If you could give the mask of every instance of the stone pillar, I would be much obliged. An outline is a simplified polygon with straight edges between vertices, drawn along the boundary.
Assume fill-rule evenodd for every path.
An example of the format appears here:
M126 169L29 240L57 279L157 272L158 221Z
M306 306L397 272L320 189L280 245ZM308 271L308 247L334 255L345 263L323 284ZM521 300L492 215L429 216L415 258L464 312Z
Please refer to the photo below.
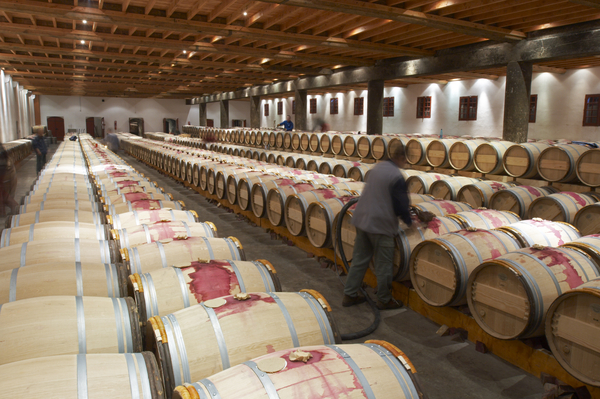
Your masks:
M250 99L251 104L250 107L250 128L260 128L261 114L260 103L261 105L261 100L260 96L251 96Z
M229 126L229 100L221 100L220 103L220 127L223 128L228 128Z
M372 80L368 82L367 109L367 134L369 135L382 134L383 128L383 114L384 80Z
M205 127L207 124L207 103L204 102L199 104L199 125Z
M528 133L532 71L532 63L513 61L508 64L506 68L507 72L506 79L505 99L503 133L503 139L509 141L520 143L527 141Z
M300 130L304 131L308 130L307 121L307 111L308 113L307 104L307 90L295 90L295 99L294 97L295 105L295 121L294 126L296 130Z

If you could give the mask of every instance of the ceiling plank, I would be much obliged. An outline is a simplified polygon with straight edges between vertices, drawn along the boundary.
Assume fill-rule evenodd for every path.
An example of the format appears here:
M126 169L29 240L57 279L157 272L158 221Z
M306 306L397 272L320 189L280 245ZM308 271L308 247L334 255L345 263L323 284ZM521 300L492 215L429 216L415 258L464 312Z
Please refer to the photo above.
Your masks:
M239 1L240 0L221 0L219 4L210 12L207 18L208 22L212 22L215 19L224 11L229 7Z
M299 7L304 7L333 12L352 14L384 19L390 19L401 22L415 24L443 30L501 41L506 41L523 40L526 36L524 33L507 29L499 28L451 18L438 16L410 10L355 0L257 0L264 2L282 4Z

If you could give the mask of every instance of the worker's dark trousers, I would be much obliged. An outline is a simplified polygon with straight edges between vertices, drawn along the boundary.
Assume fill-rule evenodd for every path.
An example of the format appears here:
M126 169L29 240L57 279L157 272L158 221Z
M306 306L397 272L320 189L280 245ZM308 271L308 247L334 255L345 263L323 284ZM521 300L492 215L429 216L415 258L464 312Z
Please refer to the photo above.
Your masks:
M387 303L392 299L391 290L393 274L394 238L386 235L367 233L356 227L356 237L351 265L345 285L344 294L351 296L356 296L372 258L374 258L375 273L377 278L377 298L383 303Z

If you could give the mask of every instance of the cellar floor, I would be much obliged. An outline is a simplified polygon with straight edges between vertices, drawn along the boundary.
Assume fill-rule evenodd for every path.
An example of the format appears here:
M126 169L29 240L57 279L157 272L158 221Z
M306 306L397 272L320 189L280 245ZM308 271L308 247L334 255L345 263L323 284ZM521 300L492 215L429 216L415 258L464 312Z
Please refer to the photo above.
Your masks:
M382 312L382 321L378 329L371 335L356 341L345 341L345 343L360 342L369 339L385 340L397 346L408 356L417 370L422 387L430 399L473 399L477 398L494 399L526 399L541 398L544 390L539 379L489 353L485 354L476 351L473 343L460 339L458 335L441 337L435 334L440 326L408 308ZM183 186L172 179L161 174L119 150L120 156L150 179L156 181L176 198L185 202L187 208L197 211L200 221L209 220L215 224L220 237L235 236L241 241L248 260L259 259L268 259L276 269L284 291L297 291L308 288L318 290L329 302L340 331L344 333L363 329L370 324L372 317L369 306L364 304L349 308L342 308L342 284L334 270L322 266L316 258L309 258L305 252L274 238L262 228L254 226L225 209L209 202L201 195ZM18 178L17 201L28 192L35 178L35 155L22 160L17 169ZM50 150L54 151L57 146L52 146Z

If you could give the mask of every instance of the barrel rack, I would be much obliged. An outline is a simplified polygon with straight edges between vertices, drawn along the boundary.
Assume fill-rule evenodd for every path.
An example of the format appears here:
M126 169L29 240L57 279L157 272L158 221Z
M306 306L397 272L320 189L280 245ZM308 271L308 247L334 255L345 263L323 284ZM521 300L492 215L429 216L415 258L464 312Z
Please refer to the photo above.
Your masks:
M544 349L538 349L522 340L500 340L486 333L471 316L464 313L453 307L433 307L424 302L414 290L398 282L393 282L393 296L411 309L438 324L467 331L469 340L479 345L483 344L488 351L531 374L539 377L544 373L552 376L574 387L586 386L592 397L600 397L600 388L584 384L566 372L551 353ZM170 173L163 171L138 157L133 156L137 160L197 192L206 198L217 202L223 207L245 217L253 223L262 228L274 232L309 254L325 258L343 268L342 262L332 249L314 247L306 237L294 236L283 226L274 226L265 218L258 218L250 211L244 211L237 205L232 205L225 199L219 199L216 195L210 194ZM376 277L369 269L364 280L370 287L376 287ZM575 186L580 192L583 186ZM507 176L495 176L502 179ZM494 175L485 175L489 178Z

